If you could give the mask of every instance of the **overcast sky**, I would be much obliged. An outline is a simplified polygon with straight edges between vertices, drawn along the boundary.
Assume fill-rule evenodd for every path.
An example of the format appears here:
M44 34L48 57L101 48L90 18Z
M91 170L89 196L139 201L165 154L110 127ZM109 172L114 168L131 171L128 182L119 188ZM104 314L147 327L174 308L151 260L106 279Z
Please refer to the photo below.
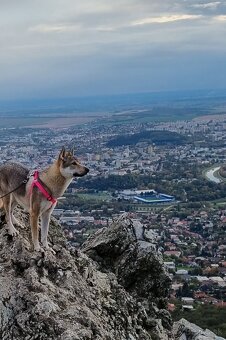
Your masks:
M169 0L0 0L0 65L1 69L0 80L0 99L63 97L106 94L158 91L185 89L221 89L226 87L226 0L217 1Z

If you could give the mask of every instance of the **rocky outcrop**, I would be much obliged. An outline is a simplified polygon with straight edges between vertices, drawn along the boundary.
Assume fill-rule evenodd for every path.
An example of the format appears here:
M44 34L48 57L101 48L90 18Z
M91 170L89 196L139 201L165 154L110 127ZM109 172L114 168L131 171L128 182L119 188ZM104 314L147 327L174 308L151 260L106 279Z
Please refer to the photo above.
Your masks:
M49 252L45 254L34 253L30 247L30 231L28 219L28 215L18 209L17 216L24 226L17 238L13 239L8 236L2 220L0 224L0 339L7 340L32 340L36 339L61 340L108 340L191 339L178 337L188 333L180 328L173 333L171 316L164 308L170 282L168 275L163 268L161 256L156 250L155 235L147 230L138 222L130 220L127 216L123 216L106 229L100 230L84 244L82 251L77 251L68 245L65 239L60 227L55 220L51 220L49 238L56 254Z
M170 278L164 268L161 254L157 251L155 235L152 231L147 232L139 221L133 221L124 214L119 219L112 223L111 227L102 229L92 237L83 245L82 250L98 264L101 271L112 272L116 275L118 281L130 295L144 307L147 317L144 321L144 325L148 327L151 332L154 331L156 337L163 339L163 334L159 333L159 329L164 328L170 331L172 323L170 315L164 308L166 307L166 300L171 283Z
M184 319L179 320L181 321L175 322L175 323L173 327L173 334L175 338L175 339L182 340L225 340L224 338L217 336L212 332L209 330L204 330L199 327L196 325L191 323Z
M109 230L109 236L114 244L107 243L106 230L102 231L106 242L101 244L102 250L106 257L101 259L107 264L103 266L91 259L83 252L79 252L68 246L59 225L55 221L51 222L49 239L53 245L56 254L49 253L44 255L35 253L30 248L30 234L28 216L19 210L17 214L25 228L20 230L20 235L13 240L8 236L2 222L0 232L0 338L6 340L60 339L69 340L95 339L104 340L117 339L121 340L150 339L168 339L171 327L171 320L168 312L161 308L158 308L154 301L156 296L159 306L162 302L160 287L165 285L158 279L159 287L157 287L157 273L161 267L158 258L150 255L154 251L151 246L136 246L136 238L130 225L126 226L127 220L119 221L117 230L115 224ZM148 284L152 269L155 276L151 284ZM139 285L143 287L136 295L136 290ZM101 232L98 233L97 240L101 237ZM166 273L162 278L168 279ZM134 262L130 264L131 256ZM139 277L139 270L143 271ZM118 252L122 253L119 259Z

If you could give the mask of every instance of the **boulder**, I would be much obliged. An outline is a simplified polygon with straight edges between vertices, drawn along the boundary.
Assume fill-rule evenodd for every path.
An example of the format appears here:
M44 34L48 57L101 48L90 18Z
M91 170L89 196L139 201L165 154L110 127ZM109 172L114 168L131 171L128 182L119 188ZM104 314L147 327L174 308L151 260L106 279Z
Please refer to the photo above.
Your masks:
M216 335L212 332L209 330L204 330L196 325L191 323L184 319L182 319L179 321L174 323L173 330L173 335L175 339L182 340L225 340L225 339Z

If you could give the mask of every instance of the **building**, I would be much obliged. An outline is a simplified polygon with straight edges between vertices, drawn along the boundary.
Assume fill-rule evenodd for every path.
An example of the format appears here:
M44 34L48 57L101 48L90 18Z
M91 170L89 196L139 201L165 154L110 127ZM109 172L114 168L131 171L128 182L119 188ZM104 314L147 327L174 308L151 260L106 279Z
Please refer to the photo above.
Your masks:
M149 204L163 204L175 202L175 197L173 196L161 193L158 193L154 190L149 190L151 189L147 190L124 190L119 193L119 197L124 199L127 200L132 200L138 203Z

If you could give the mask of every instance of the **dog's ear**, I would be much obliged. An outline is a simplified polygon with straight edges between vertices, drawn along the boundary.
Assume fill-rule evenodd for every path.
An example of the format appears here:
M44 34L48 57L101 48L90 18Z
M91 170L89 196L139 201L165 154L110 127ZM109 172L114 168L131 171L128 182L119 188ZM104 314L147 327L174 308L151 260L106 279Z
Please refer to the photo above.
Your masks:
M62 151L61 149L58 159L61 160L63 160L64 162L65 158L65 151L66 153L65 147L62 147Z
M72 155L73 157L75 153L75 151L74 146L70 151Z

